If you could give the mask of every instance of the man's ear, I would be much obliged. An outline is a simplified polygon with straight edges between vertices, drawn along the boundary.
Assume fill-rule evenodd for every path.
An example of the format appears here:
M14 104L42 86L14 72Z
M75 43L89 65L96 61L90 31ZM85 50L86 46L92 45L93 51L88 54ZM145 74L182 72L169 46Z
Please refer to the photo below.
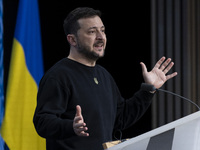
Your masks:
M75 46L76 46L77 43L76 38L74 34L68 34L67 37L67 39L70 44L70 45Z

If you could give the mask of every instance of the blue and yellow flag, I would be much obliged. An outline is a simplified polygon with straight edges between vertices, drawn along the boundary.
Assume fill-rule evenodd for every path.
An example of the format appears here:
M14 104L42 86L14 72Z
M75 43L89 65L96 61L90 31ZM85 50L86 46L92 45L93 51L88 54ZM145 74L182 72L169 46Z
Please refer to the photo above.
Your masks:
M8 83L6 92L5 107L5 114L1 130L2 136L8 146L10 150L45 150L45 139L39 137L35 130L33 123L33 118L34 112L36 105L36 98L39 82L43 74L43 68L42 47L40 29L40 25L38 5L38 0L19 0L19 3L17 19L12 50L10 66L8 79Z
M4 73L3 58L3 0L0 0L0 128L1 126L4 115ZM4 142L0 134L0 150L3 150L4 148Z

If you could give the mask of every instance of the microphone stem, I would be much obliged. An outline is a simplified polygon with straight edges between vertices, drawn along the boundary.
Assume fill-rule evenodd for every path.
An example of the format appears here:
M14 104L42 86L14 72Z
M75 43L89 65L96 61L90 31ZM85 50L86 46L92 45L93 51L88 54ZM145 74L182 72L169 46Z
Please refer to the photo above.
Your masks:
M175 96L179 96L177 97L184 99L188 101L194 105L198 108L199 111L200 109L200 107L195 103L191 100L189 99L174 93L166 90L160 89L156 89L159 91L165 92L171 94Z

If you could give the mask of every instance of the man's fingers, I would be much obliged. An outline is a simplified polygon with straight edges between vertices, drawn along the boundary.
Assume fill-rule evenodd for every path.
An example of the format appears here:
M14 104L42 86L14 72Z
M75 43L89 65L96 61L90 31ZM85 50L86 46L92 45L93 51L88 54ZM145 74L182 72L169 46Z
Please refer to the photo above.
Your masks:
M161 64L164 62L165 58L164 55L156 64L154 68L160 68Z
M166 74L168 73L173 66L174 64L172 61L164 70L163 72Z
M81 133L82 131L82 134L84 130L84 132L88 130L88 128L86 127L82 127L80 128L75 129L77 133Z
M156 63L155 68L159 68L160 70L164 72L164 74L167 74L173 66L174 64L174 62L171 62L171 58L169 58L165 61L164 62L165 58L166 57L163 57Z
M89 133L87 133L83 131L79 133L79 136L89 136Z
M171 74L166 76L166 80L168 80L174 77L179 73L175 72Z
M143 74L144 73L148 71L147 70L146 65L142 62L140 62L142 69Z
M77 123L75 124L74 125L74 129L82 128L86 126L86 124L84 123Z
M76 116L74 119L75 124L76 123L79 123L79 121L83 122L83 120L82 116Z
M82 132L80 136L89 136L89 134L90 133Z
M88 128L87 128L85 123L78 123L74 125L74 132L79 136L89 136L89 133L84 132L88 130Z
M160 67L161 70L164 71L171 61L171 58L168 58Z
M86 123L85 123L82 115L81 108L78 104L76 107L76 114L74 118L73 126L74 132L77 134L75 135L82 136L89 136L89 133L84 132L88 130L87 126L86 128Z
M76 116L82 116L81 109L81 108L78 104L76 107Z

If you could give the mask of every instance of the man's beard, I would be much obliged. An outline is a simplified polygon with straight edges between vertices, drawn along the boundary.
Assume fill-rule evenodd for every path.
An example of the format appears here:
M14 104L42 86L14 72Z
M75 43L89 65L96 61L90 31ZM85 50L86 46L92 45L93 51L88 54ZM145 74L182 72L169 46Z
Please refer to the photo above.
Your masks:
M90 50L90 47L88 46L83 45L79 42L81 41L78 41L77 45L78 53L79 51L82 55L83 53L83 56L91 60L96 61L100 58L104 56L105 50L104 48L103 51L104 51L102 56L101 56L95 52Z

